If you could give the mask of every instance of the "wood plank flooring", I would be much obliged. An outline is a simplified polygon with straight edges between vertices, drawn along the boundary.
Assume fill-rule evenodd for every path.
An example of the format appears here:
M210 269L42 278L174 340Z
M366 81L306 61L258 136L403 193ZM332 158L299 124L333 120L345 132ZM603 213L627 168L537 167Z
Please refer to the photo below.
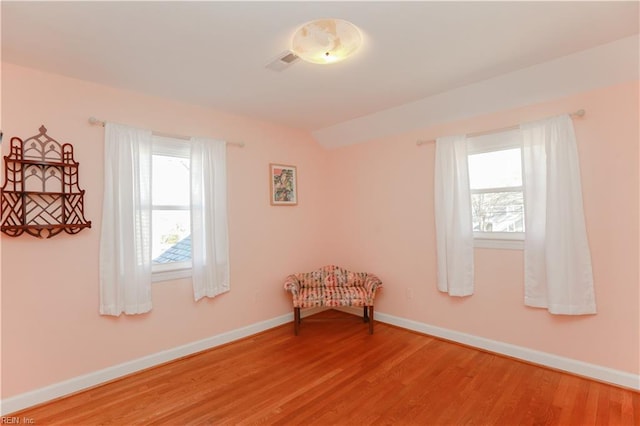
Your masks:
M640 394L635 392L535 366L376 322L375 335L369 335L365 324L355 316L331 310L303 319L299 336L294 336L291 323L242 340L138 373L59 400L12 415L31 419L38 425L227 425L261 424L290 425L640 425Z

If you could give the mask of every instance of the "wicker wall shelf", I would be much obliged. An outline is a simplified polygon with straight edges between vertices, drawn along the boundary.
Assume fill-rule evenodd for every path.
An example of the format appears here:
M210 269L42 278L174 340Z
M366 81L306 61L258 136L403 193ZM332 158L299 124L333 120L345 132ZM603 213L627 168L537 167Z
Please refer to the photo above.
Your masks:
M25 140L15 137L11 138L10 154L4 157L5 163L5 182L1 192L1 231L10 236L17 237L25 233L40 238L49 238L63 232L75 234L86 228L91 228L91 222L84 218L84 190L79 189L78 172L79 163L74 160L72 144L61 144L47 135L47 128L40 126L40 133Z

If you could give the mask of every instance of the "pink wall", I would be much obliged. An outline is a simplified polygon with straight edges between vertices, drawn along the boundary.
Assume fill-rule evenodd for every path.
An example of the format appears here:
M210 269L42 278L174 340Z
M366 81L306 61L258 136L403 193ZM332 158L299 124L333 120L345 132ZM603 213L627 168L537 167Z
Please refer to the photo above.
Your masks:
M84 82L3 63L2 126L6 136L30 136L44 123L52 136L73 143L80 166L81 187L86 190L86 215L94 227L74 236L61 235L42 241L25 236L15 239L2 236L2 399L291 312L290 301L280 286L285 275L333 262L352 269L376 271L386 283L377 307L380 312L638 374L639 357L638 220L638 84L614 87L552 102L451 123L364 144L327 151L319 147L307 133L212 110ZM585 107L588 116L575 122L582 164L585 209L594 266L599 315L587 317L557 317L522 306L522 252L476 249L476 295L458 300L438 293L435 286L435 246L432 192L434 145L416 147L415 140L501 127ZM98 316L98 255L103 173L103 130L86 123L90 116L170 133L206 136L246 142L246 148L228 148L232 291L217 298L194 303L188 279L153 285L154 310L147 315L112 318ZM298 165L300 198L298 207L270 207L267 175L269 161Z
M379 312L636 374L640 371L640 314L638 226L638 155L639 133L638 82L604 89L556 101L440 125L414 132L334 150L330 159L330 171L336 191L334 201L341 208L331 216L334 230L341 240L335 247L335 254L347 268L377 271L385 285L376 303ZM475 249L475 295L467 298L452 298L437 291L433 199L434 144L415 146L418 139L431 140L438 136L467 133L502 127L576 110L585 107L587 116L574 120L579 147L586 220L591 250L598 308L598 315L573 317L551 315L545 310L527 308L523 304L523 268L522 251Z
M2 126L6 138L2 148L6 155L10 136L30 137L44 123L51 136L74 144L76 159L80 164L80 186L86 190L85 213L93 227L74 236L62 234L48 240L38 240L28 236L13 238L2 235L2 399L181 345L282 315L290 311L290 302L282 288L284 277L290 272L309 270L329 261L325 246L324 216L327 189L324 185L324 167L328 154L306 133L207 109L79 81L3 63ZM87 118L92 115L104 119L175 134L194 135L246 142L246 148L228 147L230 223L231 291L214 299L194 303L189 280L153 284L153 312L140 316L102 317L98 315L98 262L103 180L103 128L88 125ZM268 166L271 161L298 166L299 202L298 207L271 207L269 203Z

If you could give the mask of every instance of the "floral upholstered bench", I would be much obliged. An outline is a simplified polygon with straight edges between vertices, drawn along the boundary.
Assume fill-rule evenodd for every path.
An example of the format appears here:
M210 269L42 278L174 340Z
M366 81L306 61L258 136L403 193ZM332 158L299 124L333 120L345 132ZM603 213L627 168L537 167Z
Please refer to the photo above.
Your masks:
M364 311L363 320L369 324L369 333L373 335L374 315L374 299L377 289L383 285L380 279L373 274L362 272L352 272L334 265L328 265L312 272L292 274L287 277L284 284L284 289L292 293L294 313L294 333L298 336L300 320L300 308L321 307L331 307L362 306Z

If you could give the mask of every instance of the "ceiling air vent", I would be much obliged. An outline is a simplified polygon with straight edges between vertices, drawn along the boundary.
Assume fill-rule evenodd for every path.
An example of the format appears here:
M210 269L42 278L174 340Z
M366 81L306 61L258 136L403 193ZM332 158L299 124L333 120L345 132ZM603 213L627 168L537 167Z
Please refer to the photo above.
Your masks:
M298 61L299 58L292 52L287 50L279 55L276 59L266 65L266 68L276 71L281 71L285 69L293 64Z

